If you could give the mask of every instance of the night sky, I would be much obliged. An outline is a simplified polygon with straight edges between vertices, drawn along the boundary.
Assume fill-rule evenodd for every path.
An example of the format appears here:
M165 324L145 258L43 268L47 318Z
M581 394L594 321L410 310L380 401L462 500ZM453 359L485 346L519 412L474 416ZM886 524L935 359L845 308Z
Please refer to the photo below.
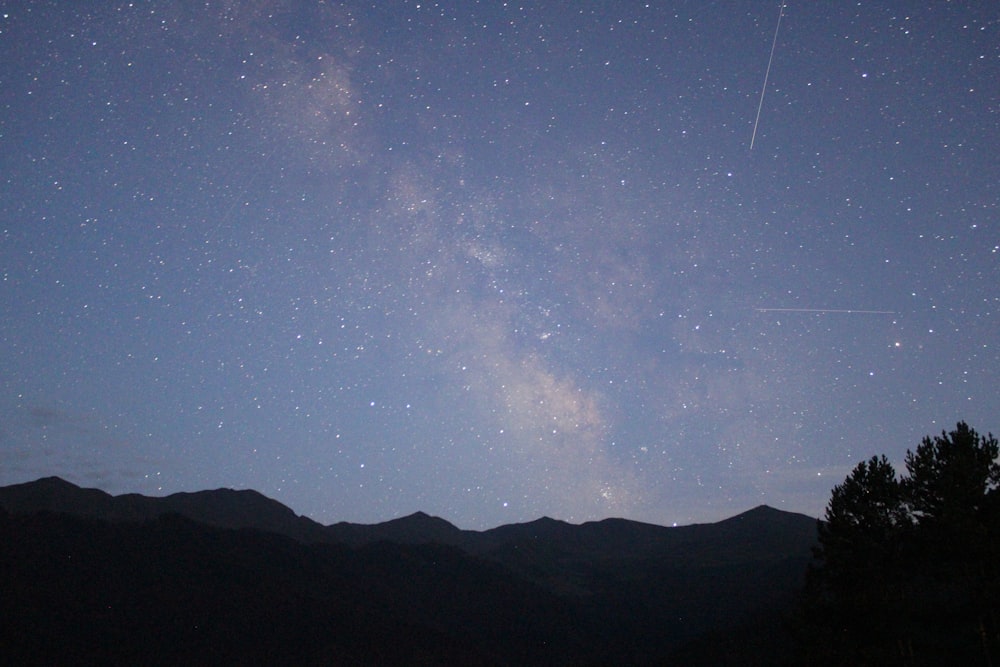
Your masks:
M56 474L82 486L155 495L220 487L253 488L321 522L377 522L421 510L473 529L549 516L574 522L617 516L667 525L719 520L760 504L820 516L833 488L859 460L884 453L896 463L923 438L965 421L982 432L1000 429L1000 15L992 2L787 2L777 34L780 1L601 2L176 2L6 2L0 20L0 485Z

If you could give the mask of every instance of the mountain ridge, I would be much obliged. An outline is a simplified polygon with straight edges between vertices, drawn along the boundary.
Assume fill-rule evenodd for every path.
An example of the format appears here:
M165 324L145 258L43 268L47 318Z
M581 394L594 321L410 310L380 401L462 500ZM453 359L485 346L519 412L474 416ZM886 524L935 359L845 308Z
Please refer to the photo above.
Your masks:
M667 527L616 518L573 524L547 518L480 531L461 530L443 519L419 512L378 524L319 524L256 492L220 489L151 498L137 494L112 495L52 477L0 488L0 579L0 614L17 622L0 629L0 645L11 646L22 664L80 663L79 655L88 656L89 664L195 664L203 650L230 664L329 664L338 660L355 664L466 664L487 665L670 664L671 655L707 637L725 636L740 660L729 664L752 664L742 652L747 634L767 636L770 650L786 649L791 641L780 619L794 605L816 537L816 520L763 506L717 523ZM291 644L300 652L281 660L276 652ZM688 652L682 664L719 664L691 660Z
M339 522L324 525L253 489L234 489L227 487L194 491L182 491L163 496L148 496L137 493L114 495L97 488L82 487L57 476L47 476L35 480L0 487L0 506L14 513L45 511L61 512L118 521L143 521L167 513L175 513L219 527L230 528L256 528L287 534L290 529L296 539L320 539L318 530L341 531L348 542L404 538L409 534L419 539L419 527L441 536L461 534L486 534L518 528L522 530L544 527L553 530L601 525L608 526L620 523L668 530L719 525L763 518L786 517L811 518L804 514L782 510L763 504L719 521L669 526L619 517L612 517L575 523L546 516L523 522L504 524L481 530L460 528L444 518L418 510L406 515L375 523ZM232 515L220 511L219 505L231 507ZM260 516L265 516L268 527L260 525ZM282 522L299 524L294 530ZM250 510L258 512L251 517ZM243 516L238 510L242 506Z
M550 590L590 595L598 586L598 578L617 576L610 573L655 562L670 568L741 567L747 563L762 564L777 562L791 554L810 555L816 534L815 519L762 505L719 522L669 527L617 518L573 524L545 516L525 523L506 524L482 531L460 529L444 519L420 511L374 525L340 522L324 526L255 491L224 489L175 493L160 498L134 494L112 496L100 490L82 488L59 478L50 477L22 484L0 487L0 508L17 515L48 511L112 522L149 522L174 514L217 528L272 533L306 544L342 544L356 549L381 542L408 545L441 545L458 549L471 556L502 564L505 568Z
M213 526L234 529L249 528L282 534L301 541L323 541L322 525L306 517L297 515L290 508L254 490L238 490L223 488L190 492L177 492L160 498L133 493L114 496L102 490L80 487L59 477L51 476L34 481L0 487L0 506L12 513L19 514L41 511L59 512L111 521L148 521L170 513L175 513Z

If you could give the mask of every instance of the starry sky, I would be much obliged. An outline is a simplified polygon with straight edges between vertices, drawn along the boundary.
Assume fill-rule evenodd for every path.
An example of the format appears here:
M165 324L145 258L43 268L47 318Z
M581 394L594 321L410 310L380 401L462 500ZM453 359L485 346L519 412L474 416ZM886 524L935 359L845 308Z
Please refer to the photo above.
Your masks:
M962 420L983 432L1000 429L1000 160L1000 18L992 2L787 2L701 0L652 2L329 2L261 1L21 2L0 2L0 485L56 474L83 486L156 495L218 487L253 488L323 523L381 521L422 510L471 529L548 516L574 522L617 516L667 525L719 520L762 503L819 517L833 488L859 460L884 453L900 464L906 449Z

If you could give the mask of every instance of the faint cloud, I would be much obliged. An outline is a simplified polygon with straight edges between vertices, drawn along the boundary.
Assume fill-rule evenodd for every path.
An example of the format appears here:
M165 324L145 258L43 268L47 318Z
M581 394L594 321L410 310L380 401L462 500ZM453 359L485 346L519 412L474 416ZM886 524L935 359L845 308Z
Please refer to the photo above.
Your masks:
M143 469L149 469L148 461L136 451L129 441L119 436L116 429L103 423L92 415L75 413L52 405L34 404L7 409L3 415L4 437L0 438L0 484L12 484L54 475L59 476L79 484L111 490L135 487L133 482L141 477Z

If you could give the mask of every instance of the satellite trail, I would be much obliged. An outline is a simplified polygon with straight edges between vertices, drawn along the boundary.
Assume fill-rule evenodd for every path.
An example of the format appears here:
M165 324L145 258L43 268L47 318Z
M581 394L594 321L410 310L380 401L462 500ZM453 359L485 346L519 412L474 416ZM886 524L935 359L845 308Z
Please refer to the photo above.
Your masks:
M785 4L784 0L782 0L779 11L779 14L770 52L769 58L761 91L758 108L752 134L750 145L750 150L752 151L758 127L763 103L770 71L772 63L784 8Z
M810 313L828 313L851 314L896 314L896 311L882 310L844 309L797 308L754 308L758 312L787 312Z

